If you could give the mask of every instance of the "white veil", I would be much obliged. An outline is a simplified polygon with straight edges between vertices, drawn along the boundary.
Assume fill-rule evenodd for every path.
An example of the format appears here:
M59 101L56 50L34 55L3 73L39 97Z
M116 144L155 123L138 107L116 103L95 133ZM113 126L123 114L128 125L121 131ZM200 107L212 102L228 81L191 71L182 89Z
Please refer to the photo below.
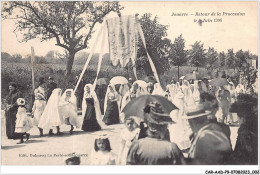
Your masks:
M77 111L77 100L75 95L73 89L66 89L62 95L60 99L59 105L62 106L64 104L68 104L70 102L71 103L74 105L75 105ZM66 94L67 92L71 92L71 96L68 103L68 101L65 100L66 97Z
M73 89L66 89L64 93L63 94L60 99L59 104L60 116L61 114L64 119L67 118L69 118L70 123L78 128L80 127L80 123L78 118L77 109L77 100L75 95ZM67 92L71 92L71 96L67 102L66 100L66 94Z
M99 101L95 92L93 88L92 84L86 84L84 88L84 93L82 103L82 117L84 118L86 112L87 106L85 99L85 98L90 97L94 99L94 104L96 116L96 118L98 122L101 127L101 128L105 126L105 125L102 121L102 117L100 108ZM88 93L86 89L88 86L90 90L90 93Z
M60 114L59 107L59 103L61 96L62 90L59 88L55 88L52 93L44 110L40 120L39 123L38 127L42 128L43 129L51 129L55 126L60 126L64 123L64 119L63 118Z
M198 103L200 102L200 98L199 85L198 86L199 81L197 80L195 80L194 83L194 90L192 94L195 102Z
M177 93L176 88L177 90L177 85L173 84L169 84L169 86L168 84L166 88L168 91L168 95L169 93L168 100L170 100L172 102L174 98Z
M105 99L104 104L104 114L105 114L107 106L108 95L111 91L110 92L110 87L112 87L114 92L112 93L115 93L117 97L118 98L119 98L119 94L117 92L115 88L115 85L113 84L109 84L107 88ZM118 105L118 109L120 112L120 105L121 99L120 99L117 101Z
M159 83L155 83L154 85L154 89L152 93L152 95L158 95L165 96L166 93L165 92L162 88Z
M187 85L182 86L182 88L184 95L184 100L185 106L195 105L193 104L195 104L195 100L194 100L192 92L191 87L187 81Z

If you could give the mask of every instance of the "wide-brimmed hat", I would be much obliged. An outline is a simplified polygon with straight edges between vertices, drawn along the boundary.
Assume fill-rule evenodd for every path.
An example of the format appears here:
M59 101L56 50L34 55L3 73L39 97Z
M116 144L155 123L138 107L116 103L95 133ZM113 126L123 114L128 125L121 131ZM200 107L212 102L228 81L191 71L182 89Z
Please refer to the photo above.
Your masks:
M198 104L190 107L188 107L185 109L186 115L185 119L186 118L187 119L191 119L199 117L206 116L211 113L210 111L206 111L203 105L202 104Z
M144 111L146 114L146 121L151 123L159 125L163 125L168 124L175 123L170 116L170 114L166 113L162 110L162 107L160 103L156 102L152 102L146 106L144 110Z

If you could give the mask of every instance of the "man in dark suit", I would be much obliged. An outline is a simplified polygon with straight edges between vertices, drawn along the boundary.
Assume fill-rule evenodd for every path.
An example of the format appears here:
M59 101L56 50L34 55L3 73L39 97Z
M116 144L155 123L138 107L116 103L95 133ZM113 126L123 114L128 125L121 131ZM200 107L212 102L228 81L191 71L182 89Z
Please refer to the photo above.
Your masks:
M188 158L189 164L202 165L214 165L229 164L229 158L232 152L232 148L230 140L224 132L222 127L216 123L212 123L207 119L207 115L211 113L210 111L205 111L204 106L201 104L197 105L190 107L186 108L186 114L190 125L193 132L193 136L191 138L192 145L191 146L188 154Z
M57 84L54 82L54 78L50 76L48 79L48 83L49 82L47 86L47 102L48 100L49 99L51 95L53 90L56 88L57 88Z

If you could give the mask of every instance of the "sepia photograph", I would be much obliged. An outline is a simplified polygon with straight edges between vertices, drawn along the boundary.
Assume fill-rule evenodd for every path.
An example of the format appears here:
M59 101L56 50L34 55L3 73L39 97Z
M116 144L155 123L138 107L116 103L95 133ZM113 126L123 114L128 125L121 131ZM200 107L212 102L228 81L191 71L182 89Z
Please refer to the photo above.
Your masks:
M96 165L103 166L116 165L115 170L122 165L169 165L183 168L182 172L186 173L188 167L195 167L199 165L236 165L234 169L223 168L217 172L210 168L201 173L210 174L218 173L233 174L259 174L259 169L249 170L237 169L241 165L258 165L258 42L259 26L258 21L259 5L257 1L201 1L40 1L1 1L1 165L23 166L36 165L54 166L59 165Z

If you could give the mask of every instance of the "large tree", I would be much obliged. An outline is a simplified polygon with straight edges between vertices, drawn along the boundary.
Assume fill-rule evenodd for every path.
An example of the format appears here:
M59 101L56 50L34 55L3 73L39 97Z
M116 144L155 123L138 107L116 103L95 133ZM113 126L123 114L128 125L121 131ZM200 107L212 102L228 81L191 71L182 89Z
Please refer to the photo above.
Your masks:
M191 66L196 66L198 71L198 67L204 66L206 62L206 55L205 51L206 51L203 46L204 44L200 42L196 41L192 46L191 44L192 48L189 51L189 59Z
M226 57L225 66L228 68L234 68L234 70L236 66L235 65L236 60L235 55L233 51L233 49L228 49L228 51Z
M219 67L218 60L218 53L213 47L209 47L209 48L206 54L207 62L206 67L209 68L207 69L212 71L214 69Z
M218 58L220 69L222 66L222 69L225 65L226 61L226 55L223 51L219 53Z
M148 52L150 55L156 67L158 74L163 74L165 70L169 68L168 56L169 58L168 50L170 42L167 38L163 38L167 36L167 30L168 26L160 24L159 22L159 18L157 16L153 17L152 18L152 14L148 13L149 14L144 14L139 20L141 26L144 34L145 39ZM151 74L151 70L150 65L148 62L146 51L144 47L141 39L139 39L138 46L137 58L137 62L138 70L142 69L146 71L145 73L147 74Z
M83 1L13 1L2 3L2 15L4 19L8 18L16 20L16 27L15 31L23 35L22 41L25 42L37 38L43 41L49 40L54 38L56 41L56 45L61 47L68 51L69 55L66 61L66 67L67 75L70 75L75 55L79 51L87 48L89 39L91 38L94 28L97 23L101 23L106 15L111 12L115 12L120 13L121 8L118 2L114 1L105 2Z
M235 54L236 59L237 57L236 63L236 67L242 68L242 67L246 65L247 62L246 59L244 52L241 50L237 51Z
M181 34L179 37L175 38L174 42L171 46L171 52L170 59L173 65L177 65L178 69L178 80L179 78L179 67L184 65L187 61L187 58L188 52L189 51L185 50L185 41Z

